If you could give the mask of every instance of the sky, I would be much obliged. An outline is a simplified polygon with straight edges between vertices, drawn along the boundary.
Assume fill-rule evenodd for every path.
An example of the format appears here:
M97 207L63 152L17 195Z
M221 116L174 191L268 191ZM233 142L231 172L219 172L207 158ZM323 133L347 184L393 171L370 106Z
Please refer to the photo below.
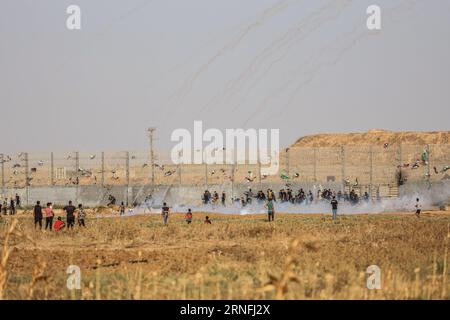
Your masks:
M0 0L0 152L144 150L148 148L147 127L156 127L156 147L169 151L176 143L170 141L171 132L179 127L192 130L194 120L202 120L204 128L280 129L280 146L288 146L304 135L331 132L361 132L373 129L420 131L450 130L450 0L225 0ZM381 7L382 27L380 31L368 31L366 7L375 4ZM72 3L81 8L81 30L70 30L66 28L67 8Z

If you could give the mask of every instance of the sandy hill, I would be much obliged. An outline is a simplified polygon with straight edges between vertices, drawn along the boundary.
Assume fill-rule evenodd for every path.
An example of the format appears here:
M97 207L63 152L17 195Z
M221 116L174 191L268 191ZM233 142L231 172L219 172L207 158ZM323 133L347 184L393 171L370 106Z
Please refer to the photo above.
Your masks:
M450 131L424 132L397 132L385 130L370 130L365 133L334 133L319 134L302 137L295 142L291 147L333 147L345 145L379 145L381 146L387 143L391 145L394 144L416 145L429 144L450 144Z

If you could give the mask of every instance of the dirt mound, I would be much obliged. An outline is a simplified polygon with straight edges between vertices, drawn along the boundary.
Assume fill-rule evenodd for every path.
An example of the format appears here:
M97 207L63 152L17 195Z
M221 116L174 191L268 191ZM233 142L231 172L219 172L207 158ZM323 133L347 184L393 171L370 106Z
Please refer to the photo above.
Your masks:
M422 132L397 132L378 129L374 129L364 133L333 133L319 134L302 137L295 142L291 147L335 147L345 145L378 145L382 146L386 144L392 145L393 144L417 145L426 144L450 144L450 131Z

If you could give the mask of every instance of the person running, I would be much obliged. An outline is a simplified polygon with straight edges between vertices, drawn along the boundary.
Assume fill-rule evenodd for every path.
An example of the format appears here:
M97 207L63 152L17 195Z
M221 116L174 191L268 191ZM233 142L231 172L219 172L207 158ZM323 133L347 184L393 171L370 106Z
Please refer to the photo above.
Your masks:
M79 204L78 207L78 214L77 218L79 227L84 226L82 227L86 227L85 224L85 217L86 215L83 207L82 204Z
M169 208L165 202L163 204L162 210L162 214L164 222L164 225L168 225L168 221L170 208Z
M204 224L212 224L212 222L209 218L209 216L206 216L205 219Z
M59 231L63 229L66 226L64 221L62 221L61 217L58 217L56 223L55 221L54 227L53 227L55 231Z
M421 210L422 206L421 206L419 198L417 198L416 201L415 208L416 210L415 215L419 218L420 218Z
M332 208L332 212L333 220L336 220L337 216L338 205L338 201L337 201L335 196L333 196L331 203Z
M37 201L33 211L34 213L34 220L35 230L38 224L39 224L40 229L42 230L42 223L43 217L42 208L40 204L40 201Z
M73 229L75 222L75 214L74 214L76 210L75 206L73 206L72 201L69 201L69 204L63 208L66 213L67 228L70 229L72 228Z
M52 231L54 212L52 207L52 203L49 202L44 210L45 214L45 222L46 220L45 226L45 230L50 229L50 231Z
M185 217L187 224L191 224L192 222L193 215L192 214L191 209L188 209L188 211Z
M121 202L120 209L119 207L120 211L120 216L124 215L125 213L125 207L124 202Z

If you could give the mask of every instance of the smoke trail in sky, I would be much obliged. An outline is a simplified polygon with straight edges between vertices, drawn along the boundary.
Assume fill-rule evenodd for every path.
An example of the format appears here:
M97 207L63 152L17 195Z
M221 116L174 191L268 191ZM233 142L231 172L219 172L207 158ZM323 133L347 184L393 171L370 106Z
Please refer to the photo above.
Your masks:
M222 56L235 48L255 29L263 25L276 15L285 10L293 4L288 0L281 0L275 5L264 11L255 21L250 24L230 41L225 44L217 51L188 78L183 85L169 100L176 99L174 100L179 100L183 98L191 91L193 86L199 77L208 70L210 66L216 62Z
M309 16L294 27L289 30L281 37L274 41L259 54L251 63L229 87L225 103L230 101L230 97L234 96L245 88L243 83L252 77L255 79L249 91L260 81L265 78L266 75L274 65L282 60L290 51L294 45L302 41L321 27L328 22L338 18L345 8L349 6L352 0L343 0L339 1L332 1L314 12ZM264 66L264 62L281 50L284 52L276 58L266 63L267 67L263 70L262 74L258 75L260 69ZM231 109L236 111L237 107Z
M313 12L271 43L251 61L249 65L241 72L237 78L229 81L225 90L214 97L200 110L200 114L209 107L215 104L222 99L224 103L229 102L232 97L236 96L239 92L243 90L245 82L252 78L257 78L256 81L262 80L268 71L267 69L262 76L258 76L259 69L262 68L267 60L284 48L285 49L283 57L287 54L293 45L304 39L319 28L325 23L338 17L346 7L350 4L352 0L343 0L337 1L333 0ZM282 58L278 58L272 61L268 61L268 70ZM231 111L236 111L236 107Z
M319 55L314 56L313 60L305 63L296 68L294 72L292 72L293 76L288 79L274 90L271 94L264 98L258 106L243 123L244 127L259 114L263 110L267 108L271 100L286 90L295 78L303 77L291 92L287 101L283 107L277 108L267 117L271 119L280 117L288 111L299 91L313 81L323 68L331 67L339 63L345 54L347 52L358 44L362 40L373 32L367 29L357 32L358 28L357 25L351 32L338 41L321 49ZM391 9L385 10L384 17L393 19L392 18L401 13L411 10L418 1L406 1ZM335 56L327 61L325 57L331 52L335 52Z

